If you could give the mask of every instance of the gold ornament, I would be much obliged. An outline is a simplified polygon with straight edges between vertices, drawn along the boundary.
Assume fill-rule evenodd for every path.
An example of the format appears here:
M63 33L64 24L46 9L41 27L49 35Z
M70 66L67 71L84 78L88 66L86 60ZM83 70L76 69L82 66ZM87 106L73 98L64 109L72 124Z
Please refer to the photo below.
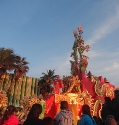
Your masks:
M0 90L0 108L3 108L7 106L8 104L8 98L6 92L2 90Z
M100 103L101 107L99 111L99 116L101 119L101 116L102 104L105 102L101 100L96 100L96 101L93 107L93 116L97 116L98 111L98 107Z

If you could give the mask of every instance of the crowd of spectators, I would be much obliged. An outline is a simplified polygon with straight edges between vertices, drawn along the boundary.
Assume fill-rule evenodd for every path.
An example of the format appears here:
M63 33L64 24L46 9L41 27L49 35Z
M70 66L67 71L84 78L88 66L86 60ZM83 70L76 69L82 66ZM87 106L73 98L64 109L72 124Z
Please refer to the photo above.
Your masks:
M19 121L19 120L15 114L16 109L15 106L11 105L7 107L5 111L3 117L0 113L0 125L74 125L73 113L68 109L68 105L67 101L61 101L60 106L60 112L56 115L54 119L53 119L50 117L45 117L42 119L39 118L39 117L42 112L42 108L41 104L34 104L30 110L28 115L27 116L26 120L21 124ZM96 117L91 115L90 107L86 104L85 103L82 107L82 112L80 120L77 123L77 125L119 125L119 90L115 90L114 95L115 93L115 97L111 100L111 98L109 97L105 97L105 102L102 106L101 114L101 118Z

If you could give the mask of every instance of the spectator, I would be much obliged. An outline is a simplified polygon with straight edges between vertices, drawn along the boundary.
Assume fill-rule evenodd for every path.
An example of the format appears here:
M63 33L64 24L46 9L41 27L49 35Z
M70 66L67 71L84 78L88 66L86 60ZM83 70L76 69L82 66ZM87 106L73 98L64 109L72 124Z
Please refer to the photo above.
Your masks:
M72 112L68 110L68 105L67 101L61 101L60 106L61 111L60 109L60 111L56 116L54 120L54 124L57 125L73 125L73 116Z
M3 114L2 125L18 125L18 121L19 123L17 116L15 116L15 114L16 108L12 105L10 105L10 107L9 105L5 111L4 116Z
M53 119L50 117L45 117L43 120L43 125L54 125Z
M101 115L103 122L105 121L108 115L111 115L111 99L112 98L108 97L103 98L105 99L105 102L102 107L101 114Z
M0 107L0 118L2 118L2 109Z
M117 125L117 121L116 123L114 116L110 115L108 115L106 120L105 121L105 125Z
M90 107L88 105L84 104L82 107L82 112L83 116L82 114L80 121L79 119L78 125L96 125L96 123L94 119L92 117L90 111Z
M115 90L114 92L114 96L116 96L112 99L111 104L111 108L112 114L114 117L117 123L118 121L119 123L119 90Z
M42 125L42 120L40 119L39 118L40 113L41 115L42 110L42 106L39 104L34 104L30 110L26 120L23 124L24 125Z
M2 125L2 109L0 109L0 125Z
M97 125L102 125L103 124L101 119L99 117L93 116L93 118L95 121Z

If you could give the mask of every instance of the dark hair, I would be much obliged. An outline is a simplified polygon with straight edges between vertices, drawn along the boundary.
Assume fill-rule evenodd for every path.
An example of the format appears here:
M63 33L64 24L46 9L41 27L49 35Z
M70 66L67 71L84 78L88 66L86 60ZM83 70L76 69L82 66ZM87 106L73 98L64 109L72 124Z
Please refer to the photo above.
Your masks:
M90 107L86 104L85 103L82 107L82 110L83 114L87 114L87 115L91 116L90 109Z
M2 123L4 123L4 121L9 119L9 116L13 115L13 114L16 110L15 106L11 105L10 106L9 105L5 111L5 112L3 116Z
M66 101L61 101L60 104L60 108L63 109L68 109L68 102Z
M93 118L95 121L97 125L102 125L102 121L99 117L95 116L93 116Z
M113 115L109 115L108 114L107 119L109 118L111 118L115 119Z
M45 117L43 120L43 125L52 125L53 123L53 119L50 117Z
M32 119L30 118L37 117L38 119L39 115L40 113L41 115L42 110L42 106L41 105L36 103L37 104L33 104L32 108L31 108L27 117L27 120Z
M105 97L104 100L105 98L105 103L110 103L111 102L111 98L109 97Z
M114 93L116 98L119 98L119 90L115 90Z

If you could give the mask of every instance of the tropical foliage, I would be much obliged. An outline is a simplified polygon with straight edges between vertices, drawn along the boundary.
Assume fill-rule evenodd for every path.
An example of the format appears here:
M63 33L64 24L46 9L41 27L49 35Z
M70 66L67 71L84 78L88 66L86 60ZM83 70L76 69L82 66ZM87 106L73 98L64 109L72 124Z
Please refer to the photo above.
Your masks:
M24 75L28 72L29 68L27 65L30 64L25 60L27 59L23 57L23 58L20 56L14 53L15 52L11 49L0 48L0 77L1 79L2 75L5 75L3 74L9 71L10 72L14 72L13 75L12 81L11 84L12 86L14 80L16 82L20 77ZM11 89L11 86L10 87Z
M15 77L18 72L23 75L24 73L28 72L29 67L27 66L28 62L27 63L26 58L23 58L18 55L14 54L14 51L11 49L0 48L0 78L5 72L10 71L15 71L14 74L15 72Z
M53 79L55 76L54 75L55 71L54 73L55 70L47 70L47 73L43 73L45 72L41 73L43 74L42 78L41 76L40 79L38 83L39 90L40 92L38 93L43 95L43 97L45 97L49 94L52 94L53 90Z

